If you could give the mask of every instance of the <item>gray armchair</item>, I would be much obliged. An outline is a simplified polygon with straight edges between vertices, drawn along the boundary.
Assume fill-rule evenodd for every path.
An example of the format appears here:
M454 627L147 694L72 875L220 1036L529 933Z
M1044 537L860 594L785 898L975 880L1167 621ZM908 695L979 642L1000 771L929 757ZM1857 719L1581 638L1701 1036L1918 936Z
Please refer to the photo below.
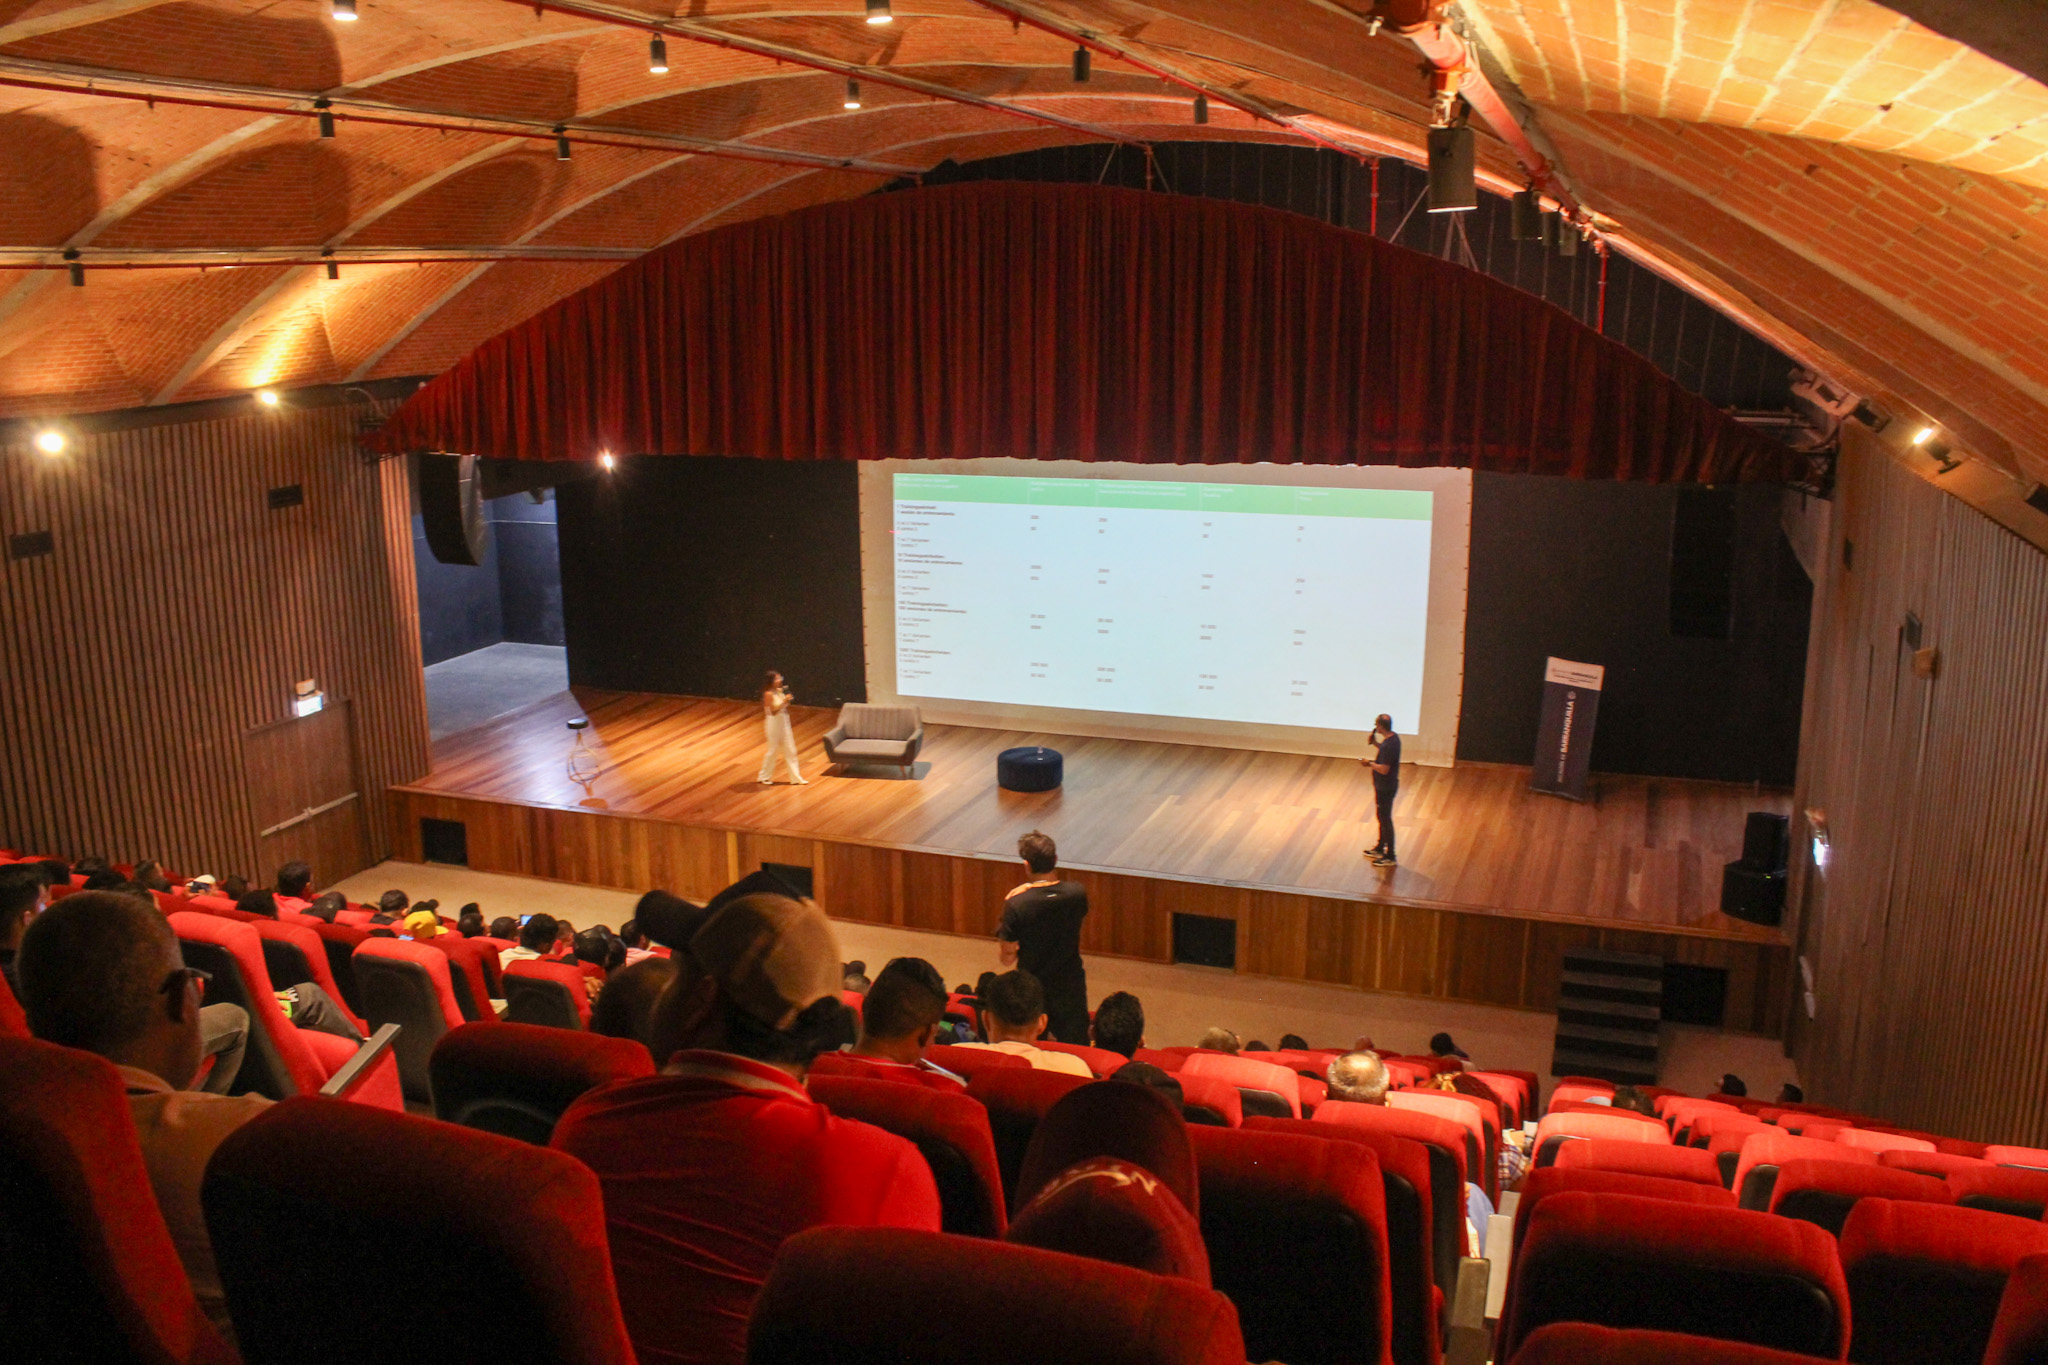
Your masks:
M924 735L920 714L915 707L856 704L843 705L838 724L824 736L824 745L829 762L844 767L866 763L889 764L900 767L908 775L920 750Z

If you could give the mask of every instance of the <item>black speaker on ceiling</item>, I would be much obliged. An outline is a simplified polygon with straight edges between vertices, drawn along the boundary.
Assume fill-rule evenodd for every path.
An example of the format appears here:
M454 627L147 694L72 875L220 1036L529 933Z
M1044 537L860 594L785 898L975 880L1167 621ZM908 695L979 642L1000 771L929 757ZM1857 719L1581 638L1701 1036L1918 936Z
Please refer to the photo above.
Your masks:
M423 454L417 457L419 497L425 537L435 559L442 563L473 566L481 564L484 549L485 525L476 456L468 455Z
M1427 136L1428 158L1427 210L1433 213L1474 211L1478 206L1475 135L1469 126L1430 128Z
M1541 241L1544 236L1544 213L1538 193L1533 189L1526 189L1513 196L1511 218L1511 239L1517 241Z

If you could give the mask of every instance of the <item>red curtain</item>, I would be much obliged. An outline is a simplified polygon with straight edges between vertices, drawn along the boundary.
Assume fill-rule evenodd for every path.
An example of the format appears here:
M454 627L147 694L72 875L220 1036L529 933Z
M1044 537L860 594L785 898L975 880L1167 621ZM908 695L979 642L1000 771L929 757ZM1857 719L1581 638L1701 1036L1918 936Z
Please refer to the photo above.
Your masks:
M438 450L532 459L591 459L599 452L805 459L1010 457L1168 463L1381 463L1684 482L1789 481L1804 474L1803 460L1685 391L1642 359L1542 300L1464 267L1279 210L1094 186L973 183L866 197L725 227L662 248L487 342L404 404L378 437L388 451Z

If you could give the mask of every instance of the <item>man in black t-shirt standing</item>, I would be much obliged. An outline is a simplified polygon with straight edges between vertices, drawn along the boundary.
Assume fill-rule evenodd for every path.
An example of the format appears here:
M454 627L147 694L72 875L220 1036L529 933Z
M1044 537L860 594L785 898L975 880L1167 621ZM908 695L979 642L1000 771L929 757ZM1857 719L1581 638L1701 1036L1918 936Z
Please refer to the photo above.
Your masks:
M1377 753L1360 761L1372 771L1378 827L1378 843L1366 852L1375 866L1392 867L1397 863L1392 808L1398 790L1401 747L1400 737L1393 732L1390 715L1382 714L1377 717L1372 737Z
M998 933L1001 964L1006 968L1020 967L1038 979L1044 989L1048 1036L1063 1043L1087 1045L1089 1036L1085 969L1080 954L1080 932L1089 909L1086 891L1077 883L1058 876L1056 846L1050 837L1036 830L1020 838L1018 848L1030 878L1008 894Z

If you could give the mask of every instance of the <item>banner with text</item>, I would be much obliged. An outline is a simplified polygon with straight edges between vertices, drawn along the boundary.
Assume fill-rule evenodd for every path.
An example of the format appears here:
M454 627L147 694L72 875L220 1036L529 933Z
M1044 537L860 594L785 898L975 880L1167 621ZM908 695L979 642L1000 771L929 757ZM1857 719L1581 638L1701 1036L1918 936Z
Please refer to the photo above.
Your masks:
M1605 667L1553 658L1546 661L1545 681L1531 785L1533 790L1561 795L1576 800L1586 799L1594 731Z

